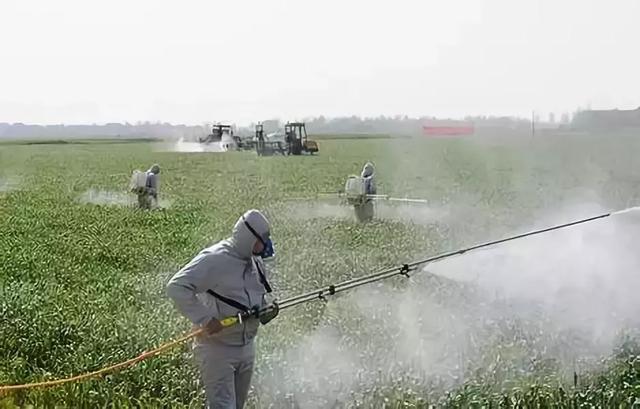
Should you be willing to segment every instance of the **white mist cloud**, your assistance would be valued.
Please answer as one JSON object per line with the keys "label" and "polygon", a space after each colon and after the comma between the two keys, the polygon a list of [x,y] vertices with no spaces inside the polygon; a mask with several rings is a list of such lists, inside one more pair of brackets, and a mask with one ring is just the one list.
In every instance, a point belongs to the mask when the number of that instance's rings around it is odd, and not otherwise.
{"label": "white mist cloud", "polygon": [[611,349],[617,333],[631,324],[637,324],[640,316],[640,298],[635,294],[640,286],[640,255],[634,247],[640,237],[638,212],[630,212],[557,231],[512,242],[486,250],[472,253],[428,266],[427,270],[441,276],[474,284],[489,296],[501,297],[513,302],[514,309],[512,313],[516,316],[527,309],[538,308],[559,328],[578,331],[591,337],[593,353],[605,353]]}
{"label": "white mist cloud", "polygon": [[[635,294],[640,286],[640,255],[634,247],[640,237],[640,211],[625,213],[585,225],[518,241],[486,250],[474,252],[427,266],[422,273],[416,272],[409,281],[401,277],[382,283],[369,285],[335,298],[327,304],[321,323],[316,329],[282,352],[282,359],[271,360],[272,372],[260,375],[256,382],[258,388],[274,385],[301,408],[311,409],[364,399],[401,380],[403,387],[413,383],[424,393],[437,400],[445,392],[471,378],[481,378],[486,387],[500,388],[528,374],[538,374],[548,366],[557,377],[569,381],[571,374],[596,367],[602,357],[610,355],[621,332],[637,327],[640,315],[640,298]],[[566,221],[566,214],[576,214],[571,207],[542,219]],[[272,399],[277,401],[282,395],[273,394]]]}
{"label": "white mist cloud", "polygon": [[20,184],[20,179],[17,177],[3,177],[1,178],[0,179],[0,193],[4,193],[13,191],[18,189]]}
{"label": "white mist cloud", "polygon": [[101,190],[90,189],[81,195],[79,199],[82,203],[87,203],[99,205],[116,206],[122,206],[133,205],[136,201],[134,196],[116,192],[112,192]]}
{"label": "white mist cloud", "polygon": [[[135,195],[118,192],[107,191],[103,190],[89,189],[81,195],[78,199],[81,203],[109,206],[137,206],[137,198]],[[160,198],[159,203],[159,208],[169,208],[171,205],[171,200]]]}
{"label": "white mist cloud", "polygon": [[216,153],[220,153],[234,150],[236,146],[236,142],[232,139],[227,137],[219,142],[213,142],[205,144],[191,141],[187,141],[183,138],[181,138],[177,141],[173,143],[166,142],[157,144],[155,149],[158,151],[171,152],[196,153],[201,152]]}

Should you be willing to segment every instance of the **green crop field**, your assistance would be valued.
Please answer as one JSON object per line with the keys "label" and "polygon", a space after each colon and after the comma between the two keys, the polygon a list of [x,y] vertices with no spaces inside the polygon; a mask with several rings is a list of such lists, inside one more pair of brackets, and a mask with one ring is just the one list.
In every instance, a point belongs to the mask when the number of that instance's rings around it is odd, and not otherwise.
{"label": "green crop field", "polygon": [[[634,135],[598,136],[562,136],[520,139],[499,138],[446,140],[342,139],[320,140],[320,155],[305,157],[257,157],[252,151],[220,154],[156,152],[151,143],[0,145],[0,386],[68,377],[120,362],[187,332],[191,325],[177,313],[163,292],[168,278],[203,247],[226,237],[242,212],[253,207],[265,211],[272,223],[277,255],[272,275],[280,298],[398,264],[529,229],[545,215],[588,203],[607,209],[619,209],[640,204],[640,139]],[[488,323],[479,330],[482,345],[455,359],[465,367],[438,360],[447,355],[441,341],[449,335],[424,329],[422,317],[451,304],[465,313],[475,311],[473,286],[426,275],[412,284],[401,277],[323,302],[319,301],[286,310],[259,333],[257,362],[248,408],[416,407],[633,407],[640,405],[640,362],[635,357],[635,338],[623,337],[587,371],[564,366],[538,336],[519,330],[517,323]],[[49,389],[23,391],[0,397],[0,408],[201,407],[204,398],[188,344],[104,378]],[[362,225],[357,223],[350,209],[317,193],[341,190],[346,175],[358,173],[366,160],[375,162],[380,194],[428,199],[429,206],[380,204],[376,221]],[[154,161],[162,166],[160,193],[163,210],[136,211],[126,189],[132,169],[146,169]],[[534,355],[538,364],[522,364]],[[404,332],[412,328],[420,329],[417,335]]]}

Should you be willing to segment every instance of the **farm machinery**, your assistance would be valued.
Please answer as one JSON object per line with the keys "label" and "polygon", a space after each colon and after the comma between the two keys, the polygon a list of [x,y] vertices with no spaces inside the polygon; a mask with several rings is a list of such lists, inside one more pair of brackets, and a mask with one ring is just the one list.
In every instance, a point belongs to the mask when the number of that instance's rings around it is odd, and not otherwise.
{"label": "farm machinery", "polygon": [[287,123],[284,128],[284,134],[280,133],[266,134],[262,123],[258,123],[255,128],[255,136],[243,137],[234,134],[233,130],[231,125],[219,124],[213,125],[211,133],[205,137],[199,137],[199,143],[207,145],[217,143],[224,150],[251,150],[255,148],[258,156],[269,156],[274,154],[291,155],[313,154],[318,152],[318,144],[314,141],[309,139],[307,134],[305,122],[294,122],[292,123]]}
{"label": "farm machinery", "polygon": [[236,143],[236,149],[241,151],[245,151],[254,149],[254,146],[256,146],[256,141],[252,140],[255,138],[251,137],[246,137],[234,136],[234,139]]}
{"label": "farm machinery", "polygon": [[199,138],[199,142],[205,144],[220,142],[222,141],[223,137],[233,140],[234,140],[233,131],[231,125],[216,124],[212,126],[212,133],[204,137]]}
{"label": "farm machinery", "polygon": [[213,125],[211,134],[210,134],[205,137],[199,138],[199,143],[208,145],[215,143],[220,145],[220,148],[225,151],[236,150],[248,150],[253,149],[253,143],[252,138],[243,138],[238,135],[234,135],[233,129],[231,125],[215,124],[217,125]]}
{"label": "farm machinery", "polygon": [[287,154],[288,150],[287,146],[284,140],[278,140],[277,135],[266,136],[264,131],[263,124],[260,123],[256,125],[255,134],[255,143],[256,151],[259,156],[270,156],[274,154],[279,153],[283,155]]}
{"label": "farm machinery", "polygon": [[287,143],[289,155],[300,155],[304,153],[312,154],[318,152],[318,146],[316,142],[308,139],[305,123],[301,122],[294,122],[285,124],[285,142]]}

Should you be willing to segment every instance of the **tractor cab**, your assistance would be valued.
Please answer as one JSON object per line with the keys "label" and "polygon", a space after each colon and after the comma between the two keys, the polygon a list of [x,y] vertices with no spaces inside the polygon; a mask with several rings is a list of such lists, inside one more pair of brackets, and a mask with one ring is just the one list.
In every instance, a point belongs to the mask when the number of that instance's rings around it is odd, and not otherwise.
{"label": "tractor cab", "polygon": [[285,140],[287,144],[289,155],[300,155],[304,153],[312,154],[318,151],[318,146],[316,142],[308,139],[305,123],[294,122],[285,124]]}

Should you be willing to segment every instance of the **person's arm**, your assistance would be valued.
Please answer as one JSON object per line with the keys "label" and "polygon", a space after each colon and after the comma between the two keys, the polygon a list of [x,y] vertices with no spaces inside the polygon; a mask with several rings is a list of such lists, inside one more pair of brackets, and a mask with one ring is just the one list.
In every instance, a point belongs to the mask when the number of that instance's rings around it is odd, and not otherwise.
{"label": "person's arm", "polygon": [[213,318],[218,319],[218,312],[215,310],[215,317],[212,317],[211,311],[204,306],[195,295],[209,290],[206,286],[207,278],[211,272],[213,265],[213,258],[211,254],[200,254],[174,275],[167,284],[167,294],[172,300],[179,311],[193,323],[197,325],[204,325]]}

